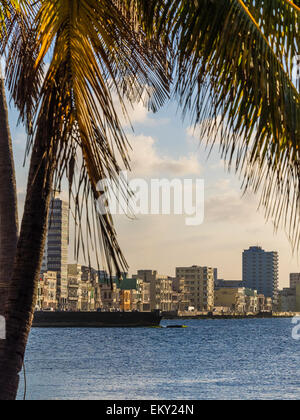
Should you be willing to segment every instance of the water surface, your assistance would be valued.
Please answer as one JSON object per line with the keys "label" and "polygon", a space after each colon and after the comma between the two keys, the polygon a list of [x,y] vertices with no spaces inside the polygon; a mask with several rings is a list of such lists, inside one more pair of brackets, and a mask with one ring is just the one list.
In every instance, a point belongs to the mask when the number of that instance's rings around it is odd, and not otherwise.
{"label": "water surface", "polygon": [[[183,323],[189,326],[185,329],[155,329],[151,328],[133,329],[32,329],[26,357],[27,399],[62,399],[66,400],[79,399],[106,399],[110,400],[141,399],[161,400],[192,399],[196,400],[209,399],[300,399],[300,342],[292,339],[292,325],[290,319],[256,319],[252,320],[213,320],[163,321],[162,326]],[[20,400],[23,396],[23,377],[19,394]]]}

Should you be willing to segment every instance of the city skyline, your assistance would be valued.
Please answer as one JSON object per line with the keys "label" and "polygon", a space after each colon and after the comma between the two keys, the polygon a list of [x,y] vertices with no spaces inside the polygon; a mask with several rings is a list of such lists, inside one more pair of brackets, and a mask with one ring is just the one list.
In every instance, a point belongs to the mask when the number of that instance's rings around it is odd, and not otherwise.
{"label": "city skyline", "polygon": [[[265,249],[278,251],[280,256],[279,271],[279,283],[281,288],[288,286],[290,272],[300,272],[300,265],[297,255],[292,256],[292,248],[282,228],[275,235],[271,221],[266,222],[262,211],[257,212],[258,197],[250,194],[242,197],[238,176],[225,172],[223,163],[216,146],[208,160],[204,146],[199,146],[197,135],[187,120],[183,123],[177,118],[175,106],[171,103],[155,115],[149,112],[140,104],[131,112],[131,119],[135,130],[133,134],[127,123],[123,121],[130,142],[133,148],[131,155],[132,176],[148,179],[160,177],[173,178],[202,178],[205,182],[205,222],[199,227],[186,227],[185,216],[139,216],[134,221],[125,216],[115,216],[115,223],[120,244],[130,266],[129,272],[132,273],[141,267],[153,267],[163,273],[172,273],[174,262],[178,261],[180,265],[187,266],[197,263],[209,266],[219,266],[221,278],[241,280],[242,276],[242,262],[240,254],[251,245],[259,245]],[[25,183],[28,163],[23,168],[26,140],[25,131],[21,125],[16,127],[17,115],[14,109],[10,109],[9,114],[15,155],[20,217],[22,212],[26,187]],[[74,237],[73,233],[74,225],[70,219],[70,237],[69,260],[75,263],[73,252]]]}
{"label": "city skyline", "polygon": [[[57,272],[58,287],[57,292],[57,297],[60,307],[63,308],[67,300],[68,276],[68,267],[70,262],[68,256],[69,220],[68,202],[61,199],[56,194],[53,198],[51,204],[51,211],[48,225],[49,225],[42,267],[42,272]],[[278,273],[279,256],[277,251],[266,251],[258,246],[251,246],[243,251],[242,256],[242,276],[240,282],[242,287],[258,291],[258,293],[276,300],[279,288]],[[205,285],[195,287],[200,291],[199,287],[203,289],[201,293],[208,297],[209,302],[211,290],[216,286],[216,282],[237,282],[232,279],[221,279],[220,275],[220,268],[215,265],[208,266],[193,264],[187,267],[180,267],[176,264],[175,271],[175,278],[185,277],[191,281],[195,278],[202,279],[202,284],[206,278]],[[139,266],[136,273],[158,273],[158,270],[148,269],[143,269]],[[132,272],[127,272],[126,276],[133,277],[137,276]],[[164,276],[173,276],[174,273],[163,274],[159,273]],[[211,284],[206,291],[208,278]],[[81,265],[79,260],[73,266]],[[104,268],[97,266],[97,270]],[[293,276],[290,272],[289,279]],[[90,267],[92,270],[96,267]],[[144,274],[140,276],[143,278]]]}

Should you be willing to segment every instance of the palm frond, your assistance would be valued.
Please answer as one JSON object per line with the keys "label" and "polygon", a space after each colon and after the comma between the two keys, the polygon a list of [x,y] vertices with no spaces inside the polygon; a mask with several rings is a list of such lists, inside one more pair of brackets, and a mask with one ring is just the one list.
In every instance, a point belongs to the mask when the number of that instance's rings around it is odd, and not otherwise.
{"label": "palm frond", "polygon": [[[117,3],[110,0],[97,1],[93,0],[44,0],[41,5],[35,19],[36,35],[32,41],[34,51],[38,52],[32,69],[32,58],[28,57],[28,63],[23,64],[24,74],[23,79],[28,86],[29,77],[39,78],[46,53],[51,53],[51,62],[43,83],[34,130],[29,140],[28,151],[41,136],[44,125],[51,125],[47,132],[48,141],[45,145],[45,159],[55,159],[49,153],[53,149],[52,145],[54,141],[58,149],[55,158],[56,172],[55,185],[61,182],[63,174],[67,174],[70,184],[70,190],[75,203],[75,223],[79,225],[77,236],[77,244],[82,243],[81,219],[84,213],[88,213],[87,228],[91,241],[93,236],[90,217],[91,211],[87,204],[90,197],[94,204],[101,194],[97,189],[97,182],[107,178],[117,182],[121,167],[129,168],[128,143],[116,113],[112,93],[116,93],[125,113],[124,98],[129,99],[130,103],[141,100],[146,92],[151,109],[156,110],[168,96],[170,73],[167,63],[167,54],[164,48],[149,48],[149,42],[143,42],[144,33],[136,28],[136,19],[120,8]],[[127,265],[119,246],[110,214],[97,214],[97,221],[99,229],[98,243],[106,259],[109,271],[126,271]],[[82,155],[83,161],[79,177],[79,184],[75,185],[74,162],[80,160],[77,155]],[[18,104],[20,110],[26,105],[25,101]],[[153,40],[153,45],[159,46],[159,41]],[[81,210],[85,201],[86,211]],[[122,157],[119,164],[116,156]],[[29,74],[30,70],[35,74]]]}
{"label": "palm frond", "polygon": [[195,124],[200,124],[202,130],[201,137],[209,138],[208,143],[212,146],[219,138],[222,156],[228,161],[229,169],[234,163],[236,171],[244,177],[243,188],[262,193],[261,202],[266,211],[266,216],[272,218],[276,228],[283,222],[289,233],[293,247],[299,246],[300,232],[300,171],[299,167],[300,129],[300,101],[299,92],[289,76],[292,70],[292,55],[299,55],[299,12],[285,1],[277,0],[267,2],[263,1],[221,0],[217,2],[209,0],[195,1],[191,2],[184,0],[179,2],[169,2],[169,12],[173,19],[173,39],[178,41],[177,85],[176,91],[184,110],[184,115],[188,114]]}

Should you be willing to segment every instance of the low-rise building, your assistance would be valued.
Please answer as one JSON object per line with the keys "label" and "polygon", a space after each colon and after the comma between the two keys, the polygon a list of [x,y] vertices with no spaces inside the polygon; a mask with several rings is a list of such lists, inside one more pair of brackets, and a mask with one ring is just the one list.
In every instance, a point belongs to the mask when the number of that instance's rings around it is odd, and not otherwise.
{"label": "low-rise building", "polygon": [[255,313],[259,312],[259,305],[258,294],[257,290],[253,290],[251,289],[245,288],[246,309],[246,312]]}
{"label": "low-rise building", "polygon": [[134,278],[143,280],[144,283],[148,283],[150,286],[150,310],[159,310],[163,312],[171,312],[173,308],[173,283],[174,279],[168,276],[158,275],[157,271],[149,270],[139,270],[137,275],[133,276]]}
{"label": "low-rise building", "polygon": [[37,309],[42,310],[53,310],[53,311],[57,310],[58,305],[57,302],[57,272],[48,271],[41,274],[39,279],[38,288]]}
{"label": "low-rise building", "polygon": [[150,292],[150,283],[143,281],[142,285],[142,302],[141,311],[145,312],[149,312],[151,311]]}
{"label": "low-rise building", "polygon": [[173,279],[167,276],[158,275],[150,284],[150,304],[151,310],[159,310],[163,312],[172,312],[173,286]]}
{"label": "low-rise building", "polygon": [[237,312],[242,313],[246,312],[246,297],[244,288],[233,288],[225,287],[227,288],[222,288],[215,291],[215,307],[225,307],[229,308],[233,312]]}
{"label": "low-rise building", "polygon": [[75,312],[79,310],[79,293],[82,273],[81,272],[81,266],[76,264],[69,264],[68,267],[68,302],[67,306],[70,311],[75,311]]}
{"label": "low-rise building", "polygon": [[283,290],[279,291],[278,308],[279,312],[297,312],[297,288],[284,288]]}
{"label": "low-rise building", "polygon": [[194,303],[193,294],[190,287],[190,282],[183,277],[180,278],[178,277],[174,280],[173,285],[174,289],[178,294],[178,311],[183,312],[187,311],[192,307]]}
{"label": "low-rise building", "polygon": [[136,278],[124,278],[120,283],[120,309],[126,311],[143,311],[143,288],[144,284],[143,280]]}
{"label": "low-rise building", "polygon": [[259,312],[272,312],[273,308],[273,303],[272,298],[266,297],[264,295],[260,294],[258,296],[258,308]]}
{"label": "low-rise building", "polygon": [[106,282],[100,284],[101,302],[101,309],[105,311],[119,311],[120,309],[120,290],[115,282],[114,281],[112,285]]}
{"label": "low-rise building", "polygon": [[296,289],[297,286],[300,286],[300,273],[291,273],[290,276],[290,288]]}

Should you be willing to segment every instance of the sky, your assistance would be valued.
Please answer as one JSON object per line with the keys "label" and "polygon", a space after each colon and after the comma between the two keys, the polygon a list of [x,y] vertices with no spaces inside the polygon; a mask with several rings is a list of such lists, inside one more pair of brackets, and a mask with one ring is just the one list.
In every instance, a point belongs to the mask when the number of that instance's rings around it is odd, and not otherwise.
{"label": "sky", "polygon": [[[156,114],[149,112],[140,104],[128,111],[134,131],[130,127],[127,121],[122,121],[132,147],[131,158],[132,178],[142,178],[148,180],[155,178],[203,179],[205,187],[205,207],[204,222],[198,226],[186,226],[184,215],[137,216],[133,219],[123,215],[115,218],[119,242],[130,267],[129,273],[133,274],[139,269],[153,269],[164,275],[175,275],[176,266],[210,266],[218,268],[219,277],[228,280],[242,280],[242,252],[250,246],[262,246],[266,251],[279,251],[280,278],[280,287],[289,287],[289,272],[300,272],[300,261],[298,256],[293,254],[286,234],[281,230],[275,235],[272,223],[265,221],[263,211],[258,211],[258,197],[251,194],[242,197],[239,178],[233,173],[229,174],[225,169],[224,164],[216,147],[209,156],[187,118],[184,122],[176,105],[170,102]],[[20,217],[25,196],[28,161],[23,165],[26,141],[25,129],[19,124],[17,112],[10,106],[9,113],[15,160]],[[71,226],[69,261],[74,262],[72,242],[73,238],[73,231]]]}

